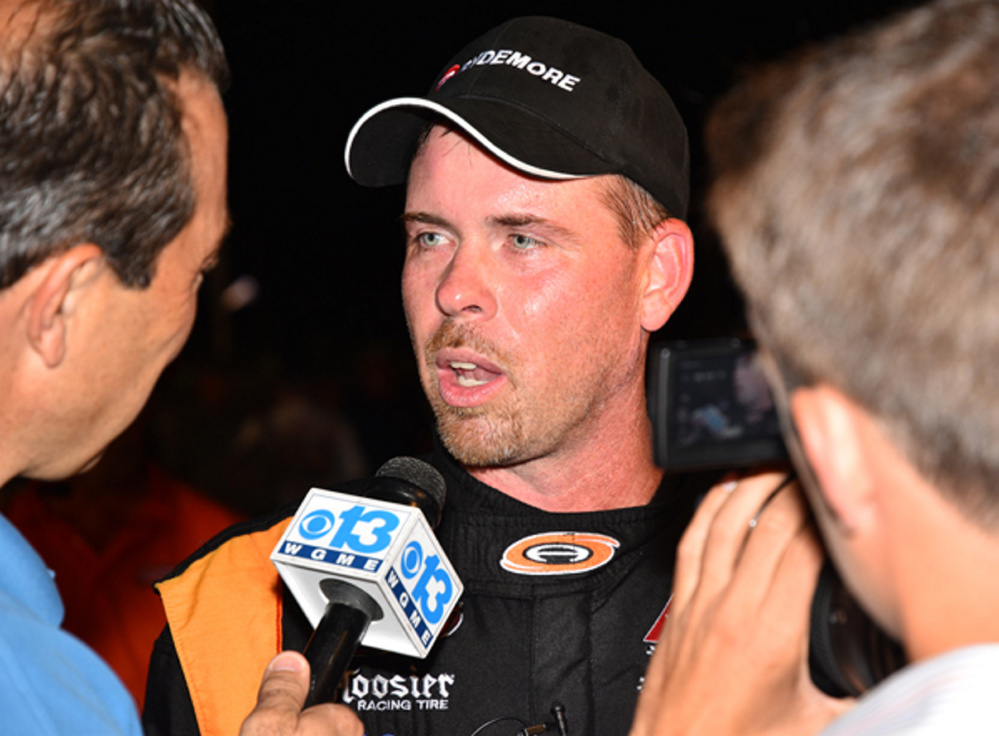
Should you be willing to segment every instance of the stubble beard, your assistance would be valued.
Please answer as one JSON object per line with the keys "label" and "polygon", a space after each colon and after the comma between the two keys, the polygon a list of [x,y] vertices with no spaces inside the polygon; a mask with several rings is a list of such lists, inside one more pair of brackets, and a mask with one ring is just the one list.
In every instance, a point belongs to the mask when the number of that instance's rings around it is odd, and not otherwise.
{"label": "stubble beard", "polygon": [[448,404],[442,399],[437,381],[436,355],[441,349],[467,347],[503,366],[512,389],[516,380],[510,373],[513,362],[509,356],[466,326],[447,321],[427,341],[424,352],[426,364],[424,389],[436,419],[438,434],[444,446],[463,466],[476,468],[508,466],[519,461],[525,442],[523,417],[509,398],[482,406],[458,407]]}
{"label": "stubble beard", "polygon": [[[438,434],[445,448],[466,468],[510,467],[553,453],[575,432],[581,430],[588,417],[596,416],[607,377],[597,373],[578,382],[569,381],[570,390],[556,390],[555,395],[534,395],[518,383],[517,362],[512,356],[483,338],[468,327],[448,321],[426,342],[424,389],[435,415]],[[467,347],[502,366],[510,385],[507,395],[492,400],[485,405],[470,407],[457,407],[447,404],[441,397],[437,380],[436,353],[442,349]]]}
{"label": "stubble beard", "polygon": [[464,466],[472,468],[503,467],[515,464],[521,460],[524,442],[522,421],[517,413],[506,411],[506,407],[496,407],[488,411],[480,407],[452,407],[435,395],[430,401],[436,417],[438,433],[446,449]]}

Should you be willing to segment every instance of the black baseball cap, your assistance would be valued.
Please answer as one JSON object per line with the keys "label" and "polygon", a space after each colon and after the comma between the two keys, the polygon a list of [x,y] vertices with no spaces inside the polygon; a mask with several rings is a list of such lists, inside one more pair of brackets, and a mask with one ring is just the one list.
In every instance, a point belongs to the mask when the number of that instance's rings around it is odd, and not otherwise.
{"label": "black baseball cap", "polygon": [[404,183],[422,131],[436,119],[456,127],[501,161],[528,175],[549,179],[568,179],[604,174],[621,174],[644,188],[675,216],[685,217],[689,196],[689,154],[686,128],[668,93],[640,63],[627,43],[594,30],[552,17],[526,17],[509,20],[465,47],[444,67],[426,96],[393,98],[370,109],[357,121],[348,138],[344,157],[348,173],[361,185],[380,186]]}

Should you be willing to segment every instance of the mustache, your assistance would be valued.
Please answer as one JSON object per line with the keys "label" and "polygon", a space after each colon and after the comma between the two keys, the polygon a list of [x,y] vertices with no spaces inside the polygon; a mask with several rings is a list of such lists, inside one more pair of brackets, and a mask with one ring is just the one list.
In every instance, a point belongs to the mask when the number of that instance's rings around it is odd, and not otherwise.
{"label": "mustache", "polygon": [[441,326],[427,341],[425,345],[425,354],[429,365],[434,366],[437,352],[446,348],[469,348],[498,365],[507,365],[511,363],[510,356],[496,345],[483,337],[467,324],[446,320]]}

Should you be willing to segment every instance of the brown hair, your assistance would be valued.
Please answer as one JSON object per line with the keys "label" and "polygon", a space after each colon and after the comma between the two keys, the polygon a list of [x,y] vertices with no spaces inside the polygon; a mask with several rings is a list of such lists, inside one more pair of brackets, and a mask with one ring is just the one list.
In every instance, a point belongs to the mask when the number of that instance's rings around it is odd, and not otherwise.
{"label": "brown hair", "polygon": [[619,234],[626,244],[635,248],[644,237],[650,236],[661,222],[671,217],[669,211],[644,188],[622,175],[609,175],[604,197],[605,202],[615,215],[618,221]]}

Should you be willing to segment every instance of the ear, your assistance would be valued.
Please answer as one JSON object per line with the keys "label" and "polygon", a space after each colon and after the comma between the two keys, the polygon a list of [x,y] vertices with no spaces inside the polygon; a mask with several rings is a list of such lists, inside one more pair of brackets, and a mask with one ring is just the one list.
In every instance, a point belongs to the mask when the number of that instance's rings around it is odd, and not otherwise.
{"label": "ear", "polygon": [[642,327],[649,332],[653,332],[663,326],[682,300],[688,289],[693,275],[693,237],[689,228],[682,220],[671,218],[662,222],[656,227],[653,235],[654,245],[649,255],[647,283],[642,298]]}
{"label": "ear", "polygon": [[57,367],[65,357],[71,320],[84,289],[101,270],[104,264],[103,253],[98,246],[91,244],[82,244],[49,258],[39,268],[44,269],[39,284],[30,297],[27,311],[28,321],[28,343],[49,368]]}
{"label": "ear", "polygon": [[863,409],[837,389],[827,384],[820,384],[816,386],[796,389],[790,397],[790,410],[806,459],[815,475],[824,501],[835,519],[847,534],[869,528],[877,514],[876,495],[877,489],[876,474],[865,449]]}

